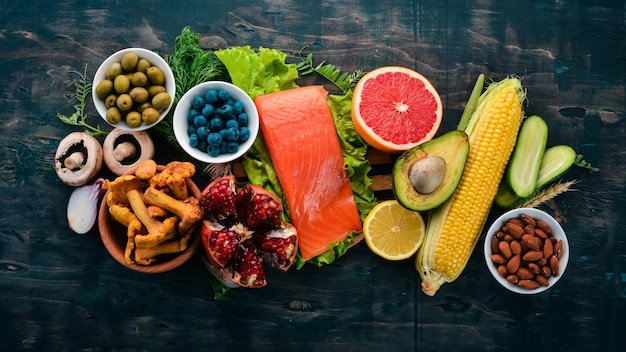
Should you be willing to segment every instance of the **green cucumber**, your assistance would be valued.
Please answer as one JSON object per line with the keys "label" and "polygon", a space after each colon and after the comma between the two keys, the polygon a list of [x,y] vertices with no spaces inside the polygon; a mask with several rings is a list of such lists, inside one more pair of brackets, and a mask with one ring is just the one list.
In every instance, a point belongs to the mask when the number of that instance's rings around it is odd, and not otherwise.
{"label": "green cucumber", "polygon": [[536,114],[525,119],[520,129],[518,137],[507,171],[507,182],[512,192],[520,198],[526,198],[532,195],[536,191],[539,172],[548,137],[548,127],[545,121]]}
{"label": "green cucumber", "polygon": [[[545,151],[540,165],[536,188],[534,194],[563,175],[575,164],[577,155],[573,148],[567,145],[558,145],[547,148]],[[520,198],[512,192],[506,180],[503,180],[499,186],[494,202],[499,207],[505,209],[513,208],[530,197],[524,198]]]}
{"label": "green cucumber", "polygon": [[575,164],[577,155],[573,148],[567,145],[556,145],[545,150],[541,163],[537,181],[537,189],[541,189],[546,185],[551,183],[564,174]]}

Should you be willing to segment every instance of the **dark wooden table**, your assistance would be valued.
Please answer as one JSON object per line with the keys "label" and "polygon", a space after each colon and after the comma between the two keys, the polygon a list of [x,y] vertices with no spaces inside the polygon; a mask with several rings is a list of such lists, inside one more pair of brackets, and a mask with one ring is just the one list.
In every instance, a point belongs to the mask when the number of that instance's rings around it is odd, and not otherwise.
{"label": "dark wooden table", "polygon": [[[0,350],[91,351],[218,351],[225,350],[326,351],[527,351],[618,351],[623,340],[623,318],[626,314],[626,195],[625,191],[626,37],[625,2],[609,0],[547,1],[323,1],[138,1],[55,1],[4,1],[0,7],[0,195]],[[292,53],[309,44],[309,52],[345,71],[400,64],[426,75],[440,92],[444,105],[443,131],[455,127],[476,76],[483,72],[490,81],[517,74],[527,90],[526,113],[544,116],[550,127],[549,144],[569,144],[601,171],[593,173],[581,168],[572,169],[565,178],[579,180],[577,191],[560,196],[543,208],[558,218],[569,236],[572,256],[565,275],[556,287],[540,295],[520,296],[502,289],[489,274],[478,246],[462,276],[430,298],[422,293],[413,261],[388,262],[372,254],[362,242],[330,266],[320,268],[309,265],[285,274],[270,272],[270,285],[262,290],[229,290],[227,300],[215,300],[210,283],[196,270],[201,254],[177,270],[157,275],[138,274],[112,260],[96,232],[81,237],[68,229],[65,207],[72,188],[58,181],[52,167],[57,142],[76,128],[61,123],[54,114],[72,112],[72,70],[82,71],[86,64],[89,77],[109,54],[126,47],[143,47],[170,54],[176,37],[187,25],[213,43],[270,47]],[[87,107],[95,122],[97,116],[91,104]]]}

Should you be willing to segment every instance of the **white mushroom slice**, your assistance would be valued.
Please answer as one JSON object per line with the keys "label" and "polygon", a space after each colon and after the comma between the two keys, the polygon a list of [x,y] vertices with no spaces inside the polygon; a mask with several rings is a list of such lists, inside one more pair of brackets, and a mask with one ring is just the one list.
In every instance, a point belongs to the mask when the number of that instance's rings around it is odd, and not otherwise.
{"label": "white mushroom slice", "polygon": [[68,135],[60,142],[55,155],[55,170],[60,180],[66,184],[72,186],[81,186],[94,179],[101,169],[103,158],[102,148],[99,142],[95,137],[83,132],[73,132]]}
{"label": "white mushroom slice", "polygon": [[154,145],[152,140],[148,133],[144,131],[129,131],[117,128],[110,132],[107,136],[103,144],[104,160],[107,167],[115,174],[119,176],[131,172],[136,169],[137,165],[143,161],[150,159],[154,156]]}

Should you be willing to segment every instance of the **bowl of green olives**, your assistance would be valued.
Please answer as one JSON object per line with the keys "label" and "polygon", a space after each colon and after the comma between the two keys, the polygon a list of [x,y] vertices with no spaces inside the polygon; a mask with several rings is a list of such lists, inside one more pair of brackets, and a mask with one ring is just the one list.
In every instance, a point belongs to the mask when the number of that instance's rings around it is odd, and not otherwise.
{"label": "bowl of green olives", "polygon": [[254,102],[246,92],[231,83],[220,81],[208,81],[200,84],[190,89],[180,99],[173,114],[173,128],[177,141],[186,153],[197,160],[207,163],[226,163],[237,159],[247,152],[253,144],[259,132],[259,115]]}
{"label": "bowl of green olives", "polygon": [[173,105],[176,88],[173,72],[167,63],[158,53],[142,48],[126,48],[111,55],[102,63],[96,72],[93,81],[92,97],[96,109],[101,117],[112,127],[133,131],[145,130],[154,126],[162,120],[168,113]]}

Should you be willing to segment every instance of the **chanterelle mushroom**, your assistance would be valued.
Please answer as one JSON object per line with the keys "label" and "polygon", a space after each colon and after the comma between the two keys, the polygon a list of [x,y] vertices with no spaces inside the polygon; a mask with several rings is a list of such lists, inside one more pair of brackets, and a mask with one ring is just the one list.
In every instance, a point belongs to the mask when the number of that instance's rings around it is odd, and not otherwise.
{"label": "chanterelle mushroom", "polygon": [[60,180],[66,184],[72,186],[82,186],[94,178],[99,172],[101,168],[103,159],[103,153],[101,145],[96,138],[84,132],[73,132],[66,136],[58,145],[55,156],[55,170]]}
{"label": "chanterelle mushroom", "polygon": [[135,169],[140,162],[151,159],[154,155],[154,144],[149,134],[144,131],[127,131],[117,128],[108,134],[103,144],[104,161],[107,167],[116,175],[124,175]]}

